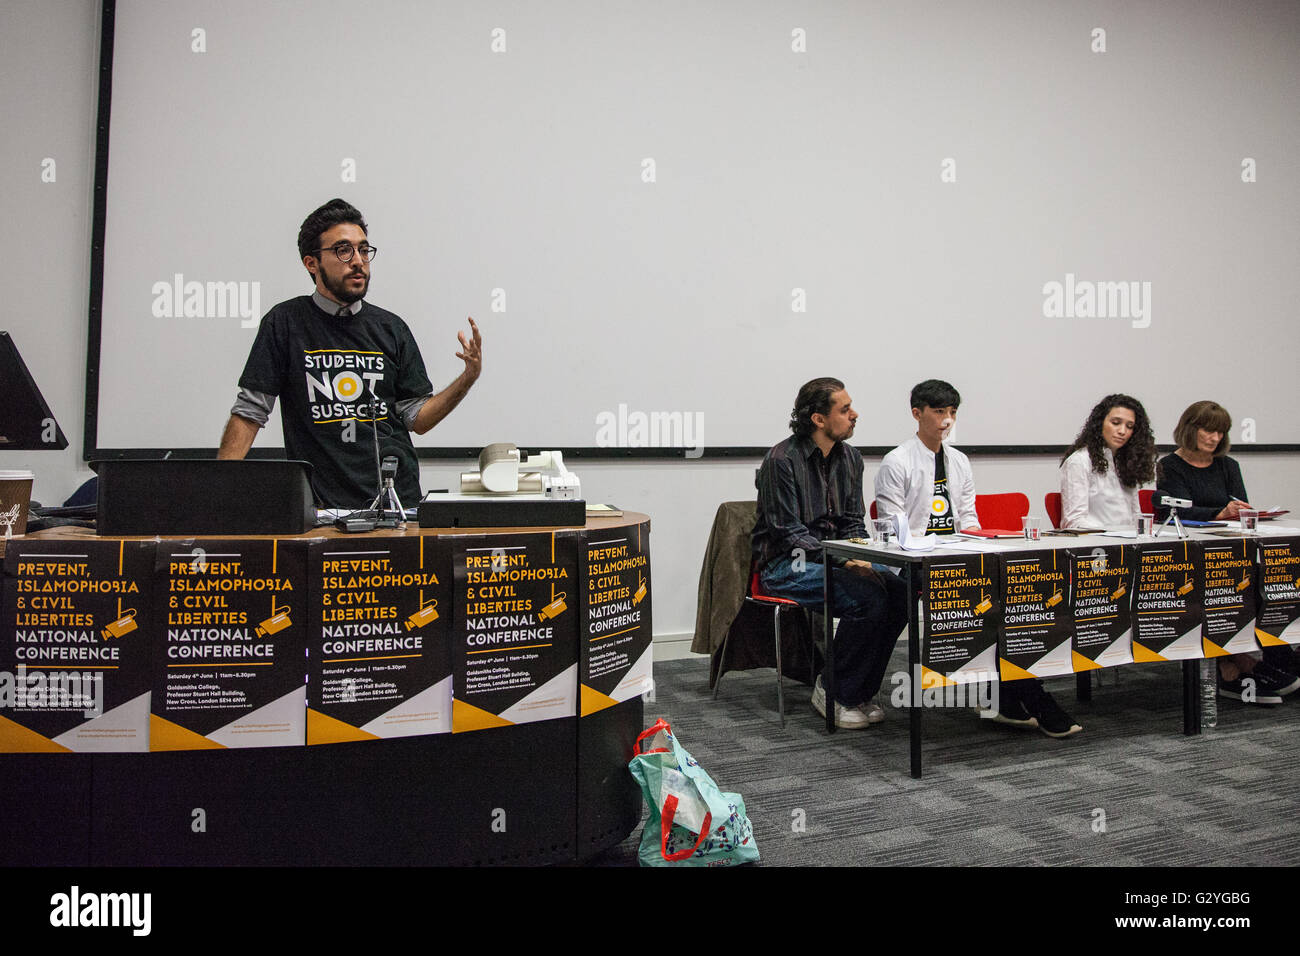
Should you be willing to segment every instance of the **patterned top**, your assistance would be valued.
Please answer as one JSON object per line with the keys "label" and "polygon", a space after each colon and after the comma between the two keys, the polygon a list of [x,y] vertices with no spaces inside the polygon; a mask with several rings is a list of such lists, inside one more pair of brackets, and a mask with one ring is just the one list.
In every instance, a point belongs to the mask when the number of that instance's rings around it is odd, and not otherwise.
{"label": "patterned top", "polygon": [[796,549],[802,549],[804,560],[822,561],[820,542],[825,539],[841,539],[864,535],[863,462],[859,451],[843,442],[835,443],[828,456],[823,456],[812,438],[792,436],[771,449],[765,457],[757,477],[758,515],[752,538],[754,558],[760,570],[777,557],[793,557]]}

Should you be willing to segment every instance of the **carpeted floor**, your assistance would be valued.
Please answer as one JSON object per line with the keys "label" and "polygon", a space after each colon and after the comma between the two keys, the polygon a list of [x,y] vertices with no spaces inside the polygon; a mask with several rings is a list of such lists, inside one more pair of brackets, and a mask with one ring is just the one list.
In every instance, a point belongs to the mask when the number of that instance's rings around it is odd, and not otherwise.
{"label": "carpeted floor", "polygon": [[[655,664],[655,700],[646,704],[646,724],[661,716],[671,723],[679,739],[724,790],[741,792],[746,802],[764,865],[1124,866],[1291,865],[1300,857],[1300,770],[1300,692],[1280,707],[1254,707],[1219,699],[1219,727],[1197,738],[1182,735],[1180,663],[1134,665],[1100,672],[1091,703],[1076,703],[1074,677],[1044,682],[1085,730],[1065,740],[993,724],[964,709],[930,709],[924,714],[923,779],[908,776],[908,712],[886,705],[887,721],[866,730],[826,733],[823,720],[810,707],[810,688],[786,680],[787,727],[779,727],[773,670],[727,673],[717,702],[707,687],[707,661],[701,658]],[[621,845],[588,862],[592,865],[635,866],[640,827]],[[906,669],[905,645],[892,659],[890,674]]]}

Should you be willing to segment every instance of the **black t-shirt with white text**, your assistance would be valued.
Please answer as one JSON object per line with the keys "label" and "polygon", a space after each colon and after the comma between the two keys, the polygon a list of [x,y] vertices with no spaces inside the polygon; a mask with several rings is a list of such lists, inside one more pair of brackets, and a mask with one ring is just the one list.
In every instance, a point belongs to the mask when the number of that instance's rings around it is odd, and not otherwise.
{"label": "black t-shirt with white text", "polygon": [[[262,320],[238,385],[243,388],[279,397],[287,456],[313,464],[313,488],[322,505],[353,509],[368,506],[378,491],[373,429],[379,428],[379,457],[396,456],[399,462],[395,486],[404,508],[414,507],[420,499],[418,459],[408,432],[396,409],[397,402],[429,395],[432,390],[419,349],[405,322],[394,314],[365,302],[354,316],[334,316],[319,309],[308,295],[275,305]],[[370,411],[372,391],[378,402],[375,412]]]}

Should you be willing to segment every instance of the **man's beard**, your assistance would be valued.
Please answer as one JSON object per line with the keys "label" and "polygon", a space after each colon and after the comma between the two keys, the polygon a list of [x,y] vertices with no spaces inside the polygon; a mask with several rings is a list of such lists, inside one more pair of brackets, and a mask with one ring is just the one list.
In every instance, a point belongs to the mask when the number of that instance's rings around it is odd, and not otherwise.
{"label": "man's beard", "polygon": [[347,285],[352,273],[348,273],[336,280],[326,273],[322,273],[322,281],[326,288],[336,300],[345,305],[349,305],[365,297],[368,290],[369,276],[365,277],[365,282],[359,293],[352,292]]}

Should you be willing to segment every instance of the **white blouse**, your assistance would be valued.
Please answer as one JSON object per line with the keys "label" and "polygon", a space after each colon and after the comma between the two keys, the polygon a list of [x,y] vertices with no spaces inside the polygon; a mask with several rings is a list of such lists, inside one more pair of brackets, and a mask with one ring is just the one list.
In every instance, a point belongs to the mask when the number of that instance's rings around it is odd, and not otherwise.
{"label": "white blouse", "polygon": [[1108,465],[1106,473],[1100,476],[1093,469],[1087,448],[1080,448],[1068,457],[1060,468],[1060,490],[1062,498],[1062,528],[1086,528],[1127,529],[1134,525],[1134,516],[1140,509],[1138,488],[1124,488],[1117,474],[1112,450],[1107,446],[1103,451]]}

